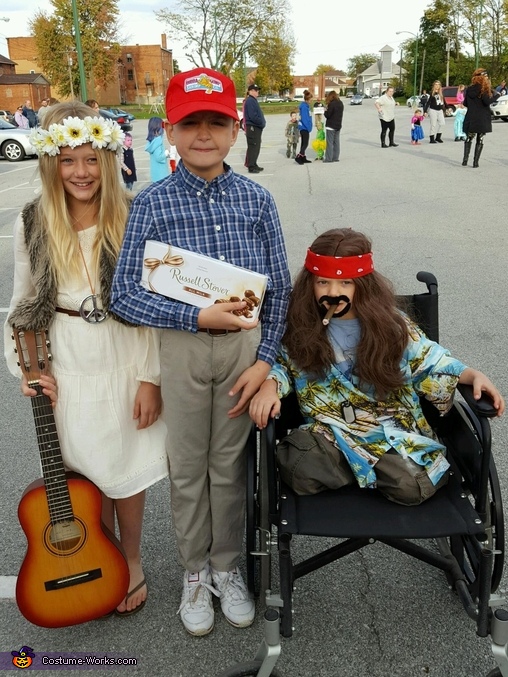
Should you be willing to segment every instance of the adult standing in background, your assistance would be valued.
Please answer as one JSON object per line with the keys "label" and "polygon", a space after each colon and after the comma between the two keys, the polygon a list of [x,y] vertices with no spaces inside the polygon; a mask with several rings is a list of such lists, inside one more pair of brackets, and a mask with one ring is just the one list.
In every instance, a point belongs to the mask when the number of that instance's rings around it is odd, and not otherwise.
{"label": "adult standing in background", "polygon": [[310,133],[312,130],[312,116],[310,110],[310,102],[313,98],[311,92],[308,90],[304,90],[304,101],[299,104],[299,127],[301,143],[300,147],[300,151],[294,160],[301,165],[312,162],[306,158],[305,152],[308,146]]}
{"label": "adult standing in background", "polygon": [[490,104],[498,99],[500,95],[498,91],[493,92],[488,74],[485,69],[479,68],[474,71],[471,83],[466,90],[466,94],[464,104],[467,108],[467,112],[463,124],[463,130],[466,135],[464,146],[464,153],[462,165],[467,166],[468,160],[473,139],[476,137],[476,140],[473,163],[473,168],[479,168],[479,159],[482,153],[485,134],[492,132]]}
{"label": "adult standing in background", "polygon": [[342,125],[344,107],[343,103],[338,96],[334,89],[326,94],[324,117],[326,121],[325,129],[326,135],[326,150],[324,162],[339,162],[340,146],[340,132]]}
{"label": "adult standing in background", "polygon": [[29,121],[27,117],[23,113],[23,106],[19,105],[14,114],[15,124],[20,128],[25,129],[29,129]]}
{"label": "adult standing in background", "polygon": [[257,162],[260,152],[262,132],[266,124],[265,117],[258,102],[259,88],[256,84],[250,84],[247,90],[247,96],[244,105],[244,116],[243,120],[247,143],[246,163],[249,173],[260,173],[264,168],[258,166]]}
{"label": "adult standing in background", "polygon": [[37,112],[38,119],[39,123],[39,125],[42,125],[43,121],[45,115],[49,109],[49,102],[46,98],[41,101],[41,106]]}
{"label": "adult standing in background", "polygon": [[423,109],[424,115],[429,115],[430,119],[430,144],[443,143],[441,136],[445,123],[444,111],[446,110],[446,101],[442,91],[442,87],[441,82],[437,80],[433,83],[429,99]]}
{"label": "adult standing in background", "polygon": [[[387,89],[384,94],[375,101],[375,106],[378,112],[381,125],[381,130],[380,139],[382,148],[392,147],[396,147],[399,145],[394,143],[395,121],[395,109],[396,103],[393,96],[394,92],[394,88],[390,86]],[[389,142],[388,146],[386,143],[386,134],[388,130]]]}
{"label": "adult standing in background", "polygon": [[23,114],[28,120],[30,128],[34,128],[38,126],[38,120],[37,115],[33,109],[32,105],[30,100],[26,100],[23,109]]}

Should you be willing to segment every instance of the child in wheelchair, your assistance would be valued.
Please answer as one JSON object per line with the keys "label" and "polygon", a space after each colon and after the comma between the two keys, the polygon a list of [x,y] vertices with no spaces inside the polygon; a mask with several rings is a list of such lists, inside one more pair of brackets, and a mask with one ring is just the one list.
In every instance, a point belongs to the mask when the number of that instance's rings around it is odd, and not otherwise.
{"label": "child in wheelchair", "polygon": [[506,405],[498,390],[484,374],[453,358],[445,348],[427,338],[414,322],[397,307],[391,283],[374,269],[370,241],[364,234],[348,229],[332,229],[317,237],[307,252],[305,263],[295,282],[289,306],[286,329],[275,364],[250,405],[250,416],[261,429],[281,411],[280,399],[294,390],[306,424],[278,443],[277,458],[283,480],[301,495],[356,484],[363,488],[378,488],[389,500],[408,505],[418,504],[427,499],[447,481],[449,464],[445,456],[446,451],[425,419],[419,397],[426,397],[443,416],[451,407],[457,383],[470,384],[477,400],[483,392],[489,395],[500,417]]}

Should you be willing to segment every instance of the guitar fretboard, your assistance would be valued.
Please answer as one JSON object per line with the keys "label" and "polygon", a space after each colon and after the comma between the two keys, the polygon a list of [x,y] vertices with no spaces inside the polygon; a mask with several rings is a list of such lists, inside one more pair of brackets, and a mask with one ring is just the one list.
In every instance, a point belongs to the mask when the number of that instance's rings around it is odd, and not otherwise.
{"label": "guitar fretboard", "polygon": [[61,453],[51,401],[49,397],[43,394],[41,386],[37,384],[30,384],[39,394],[31,399],[35,425],[48,504],[52,524],[62,521],[72,520],[74,517],[65,473],[65,469]]}

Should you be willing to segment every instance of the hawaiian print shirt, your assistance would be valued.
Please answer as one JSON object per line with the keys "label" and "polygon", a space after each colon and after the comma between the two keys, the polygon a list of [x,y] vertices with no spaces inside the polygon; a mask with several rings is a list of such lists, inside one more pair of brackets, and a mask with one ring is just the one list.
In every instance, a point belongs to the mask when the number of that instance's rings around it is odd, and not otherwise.
{"label": "hawaiian print shirt", "polygon": [[269,376],[277,381],[279,397],[283,397],[293,390],[296,392],[301,411],[306,421],[305,427],[323,434],[338,447],[347,459],[360,487],[376,487],[375,464],[383,454],[391,449],[425,467],[432,482],[436,484],[449,466],[444,455],[446,449],[438,440],[423,414],[419,397],[426,397],[443,415],[451,408],[458,379],[466,366],[450,356],[449,351],[426,337],[407,317],[410,338],[401,363],[405,385],[382,402],[377,400],[373,388],[359,387],[359,380],[353,373],[349,380],[335,364],[323,379],[316,379],[301,371],[291,360],[282,345]]}

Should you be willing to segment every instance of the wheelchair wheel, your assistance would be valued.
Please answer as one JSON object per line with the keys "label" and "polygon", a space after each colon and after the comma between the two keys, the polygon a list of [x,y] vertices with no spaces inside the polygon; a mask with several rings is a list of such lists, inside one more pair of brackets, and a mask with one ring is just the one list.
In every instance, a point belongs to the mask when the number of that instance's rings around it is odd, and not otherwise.
{"label": "wheelchair wheel", "polygon": [[[493,568],[491,584],[491,593],[495,592],[500,584],[504,563],[504,542],[505,538],[503,509],[500,486],[496,467],[492,460],[489,471],[489,490],[488,505],[489,511],[487,527],[489,538],[488,547],[496,552]],[[478,576],[481,545],[474,536],[460,535],[462,536],[451,536],[449,540],[451,550],[466,578],[469,589],[473,597],[477,597],[478,589]]]}
{"label": "wheelchair wheel", "polygon": [[[262,661],[252,661],[252,662],[240,664],[233,666],[222,673],[217,677],[256,677],[262,664]],[[282,677],[281,673],[274,668],[270,674],[271,677]]]}

